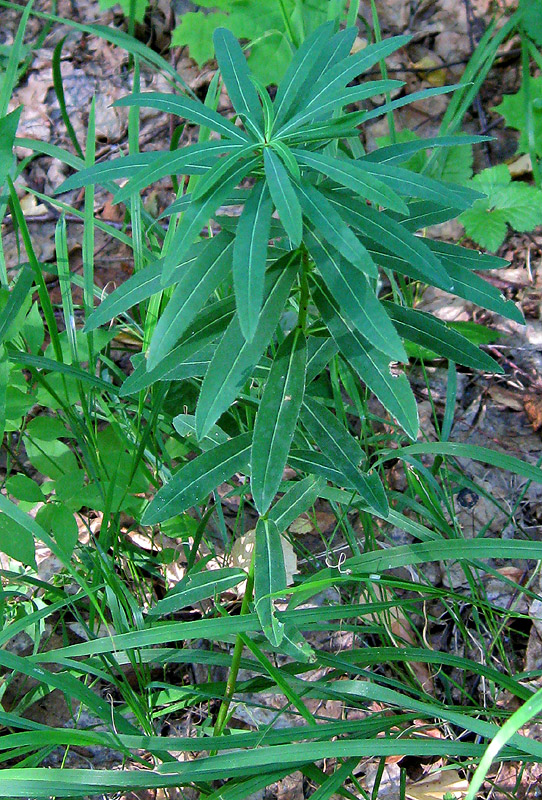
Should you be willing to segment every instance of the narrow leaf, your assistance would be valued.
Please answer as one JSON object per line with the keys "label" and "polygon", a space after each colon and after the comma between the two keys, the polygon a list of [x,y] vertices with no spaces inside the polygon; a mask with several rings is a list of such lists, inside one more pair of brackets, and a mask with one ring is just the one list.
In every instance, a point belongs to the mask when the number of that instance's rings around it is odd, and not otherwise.
{"label": "narrow leaf", "polygon": [[381,303],[377,298],[366,277],[353,272],[350,266],[343,261],[338,253],[320,237],[318,227],[314,230],[307,233],[306,240],[309,251],[330,292],[362,336],[392,359],[404,362],[408,361],[402,342]]}
{"label": "narrow leaf", "polygon": [[325,485],[325,480],[321,478],[314,478],[311,474],[309,476],[292,484],[286,493],[273,505],[269,511],[269,519],[275,522],[280,532],[286,530],[297,518],[311,507],[319,496]]}
{"label": "narrow leaf", "polygon": [[227,442],[203,453],[180,468],[173,476],[170,481],[161,488],[145,511],[141,520],[143,525],[150,525],[167,520],[198,504],[220,484],[229,479],[236,472],[246,470],[249,463],[252,434],[246,433],[231,439]]}
{"label": "narrow leaf", "polygon": [[269,519],[259,518],[255,533],[254,582],[255,609],[263,629],[264,633],[272,645],[279,646],[282,639],[284,624],[279,621],[275,614],[274,601],[270,595],[286,589],[286,572],[280,534],[277,525]]}
{"label": "narrow leaf", "polygon": [[252,341],[248,342],[244,339],[237,317],[233,319],[218,347],[203,382],[196,411],[196,421],[198,438],[202,438],[223,413],[227,410],[248,378],[269,343],[278,323],[291,287],[298,264],[298,256],[289,253],[278,261],[274,276],[278,271],[278,276],[263,306],[259,321]]}
{"label": "narrow leaf", "polygon": [[217,28],[214,32],[213,39],[216,57],[222,76],[230,98],[235,109],[243,118],[243,123],[251,122],[259,131],[263,133],[263,118],[262,109],[257,92],[250,78],[250,73],[245,56],[237,40],[231,31],[226,28]]}
{"label": "narrow leaf", "polygon": [[198,256],[185,270],[155,328],[147,354],[147,368],[150,372],[168,353],[181,337],[207,300],[209,296],[225,279],[231,267],[233,247],[233,240],[223,232],[218,236],[207,240],[202,248],[198,248]]}
{"label": "narrow leaf", "polygon": [[233,279],[237,313],[241,329],[247,341],[251,341],[255,333],[262,305],[264,293],[264,282],[272,212],[272,204],[265,181],[260,181],[254,187],[245,205],[238,223],[233,252]]}
{"label": "narrow leaf", "polygon": [[295,430],[304,393],[307,356],[306,336],[296,327],[285,339],[279,348],[273,362],[260,404],[255,423],[251,464],[252,468],[251,489],[256,507],[261,515],[266,513],[280,485],[288,454]]}
{"label": "narrow leaf", "polygon": [[313,398],[306,396],[301,413],[301,420],[323,453],[332,460],[334,465],[355,488],[368,505],[380,514],[387,515],[389,509],[385,492],[378,475],[363,472],[359,468],[360,462],[365,459],[365,455],[358,444],[343,426],[332,412]]}
{"label": "narrow leaf", "polygon": [[264,161],[265,173],[271,197],[283,225],[294,246],[298,247],[302,238],[302,213],[301,208],[288,173],[277,155],[269,148],[264,148]]}
{"label": "narrow leaf", "polygon": [[147,611],[149,616],[162,616],[173,613],[199,602],[204,599],[220,596],[222,592],[237,585],[246,578],[246,574],[243,570],[235,568],[223,568],[194,573],[189,573],[183,578],[159,601]]}

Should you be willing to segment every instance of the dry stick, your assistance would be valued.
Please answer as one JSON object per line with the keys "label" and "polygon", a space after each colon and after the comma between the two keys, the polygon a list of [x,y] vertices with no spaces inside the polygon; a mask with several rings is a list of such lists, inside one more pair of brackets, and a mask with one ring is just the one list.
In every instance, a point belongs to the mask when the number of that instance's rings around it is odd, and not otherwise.
{"label": "dry stick", "polygon": [[[472,26],[473,14],[470,0],[464,0],[468,28],[468,32],[471,51],[471,56],[473,55],[476,48]],[[479,121],[481,134],[487,127],[487,119],[481,101],[480,93],[478,92],[474,99],[474,105]],[[491,153],[488,142],[484,142],[484,151],[488,168],[492,166]]]}

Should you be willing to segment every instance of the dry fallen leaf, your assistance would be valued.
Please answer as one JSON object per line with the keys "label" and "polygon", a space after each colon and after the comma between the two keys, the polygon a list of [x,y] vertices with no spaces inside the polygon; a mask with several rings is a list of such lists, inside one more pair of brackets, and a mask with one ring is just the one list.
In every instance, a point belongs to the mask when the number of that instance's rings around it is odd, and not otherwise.
{"label": "dry fallen leaf", "polygon": [[[251,529],[244,535],[238,538],[234,543],[231,552],[230,561],[231,565],[245,570],[249,569],[255,544],[255,529]],[[293,577],[297,572],[297,558],[294,549],[288,540],[281,536],[281,539],[286,573],[287,585],[293,584]]]}
{"label": "dry fallen leaf", "polygon": [[423,80],[424,80],[432,86],[443,86],[446,82],[446,70],[441,67],[441,63],[439,59],[430,55],[426,55],[417,62],[412,64],[413,68],[420,71],[418,76]]}
{"label": "dry fallen leaf", "polygon": [[406,788],[406,797],[410,800],[442,800],[447,793],[451,794],[455,800],[463,800],[468,789],[468,782],[460,777],[459,773],[455,770],[447,770],[428,776],[410,787]]}
{"label": "dry fallen leaf", "polygon": [[524,406],[525,412],[535,431],[542,429],[542,399],[539,395],[533,394],[529,394],[524,397]]}

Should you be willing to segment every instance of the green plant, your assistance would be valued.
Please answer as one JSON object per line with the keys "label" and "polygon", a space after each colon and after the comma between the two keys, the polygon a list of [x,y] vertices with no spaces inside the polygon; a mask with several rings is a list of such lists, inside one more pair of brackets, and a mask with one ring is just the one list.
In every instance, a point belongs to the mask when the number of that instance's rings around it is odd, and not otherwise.
{"label": "green plant", "polygon": [[[19,676],[31,677],[37,686],[0,715],[9,732],[0,738],[1,756],[12,760],[0,774],[0,796],[67,797],[191,784],[204,798],[243,798],[299,769],[324,799],[336,792],[368,798],[357,768],[363,758],[391,756],[445,757],[448,764],[468,769],[507,714],[472,688],[471,675],[499,699],[506,690],[524,703],[534,692],[514,671],[497,629],[515,615],[493,608],[479,580],[492,558],[540,558],[541,546],[520,529],[516,540],[465,539],[454,515],[453,495],[469,482],[456,459],[472,458],[513,471],[527,480],[541,480],[541,470],[500,453],[448,441],[455,408],[455,362],[490,371],[499,367],[472,343],[473,328],[447,326],[413,308],[417,280],[433,283],[520,321],[519,311],[472,270],[502,266],[503,260],[414,236],[418,228],[453,217],[481,195],[397,165],[429,147],[446,150],[478,139],[451,137],[391,144],[367,156],[360,149],[357,125],[397,106],[344,115],[343,106],[396,86],[388,80],[344,86],[406,40],[400,38],[349,56],[354,29],[336,34],[330,22],[300,47],[274,100],[250,77],[240,47],[225,30],[215,34],[222,75],[238,117],[235,123],[217,114],[218,78],[213,81],[204,104],[180,95],[138,95],[137,90],[122,102],[131,106],[128,157],[95,165],[92,106],[86,148],[79,156],[34,142],[35,151],[51,153],[78,171],[63,188],[85,186],[84,210],[39,194],[40,201],[80,216],[83,225],[84,275],[70,274],[64,218],[56,229],[56,270],[63,292],[57,307],[43,289],[43,275],[16,194],[8,181],[11,220],[18,226],[26,253],[4,297],[7,366],[26,403],[39,402],[42,422],[27,420],[24,405],[9,418],[14,473],[18,447],[25,446],[38,480],[10,473],[0,500],[0,521],[16,523],[21,541],[46,543],[63,567],[49,583],[19,564],[5,574],[0,651],[5,690],[13,696]],[[435,600],[468,640],[464,594],[432,586],[417,565],[460,558],[467,581],[479,641],[492,632],[483,663],[428,648],[417,628]],[[416,402],[401,368],[412,345],[450,360],[445,416],[434,420],[441,442],[409,444],[417,435]],[[291,524],[319,500],[336,514],[336,531],[321,538],[329,567],[308,551],[309,566],[287,587],[282,543]],[[137,108],[147,101],[200,126],[198,144],[165,153],[139,153]],[[104,300],[93,279],[94,238],[97,227],[134,251],[135,275]],[[63,766],[72,748],[104,747],[142,769],[51,769],[47,757],[60,747]],[[253,517],[259,511],[253,566],[242,570],[220,560],[220,570],[209,570],[200,545],[221,560],[213,533],[227,551]],[[23,717],[30,703],[60,689],[79,705],[70,728],[29,721]],[[168,175],[181,176],[179,197],[158,222],[144,215],[139,190]],[[103,182],[125,205],[131,229],[119,230],[93,217],[93,182]],[[159,600],[154,592],[169,554],[158,546],[162,535],[177,539],[186,560],[186,576]],[[254,730],[237,730],[231,718],[237,703],[270,713],[258,691],[281,698],[269,722],[254,722]],[[230,668],[227,680],[178,681],[166,668],[185,664]],[[513,731],[499,758],[542,760],[541,745]],[[163,737],[162,720],[188,707],[196,711],[193,737]],[[128,379],[116,365],[111,350],[126,332],[141,348]],[[122,511],[147,524],[151,549],[143,554],[127,541]],[[335,631],[353,633],[352,648],[330,653],[310,636]],[[169,66],[135,40],[96,28],[170,75]],[[412,670],[414,664],[438,665],[439,697],[429,695]],[[389,491],[384,467],[397,460],[408,466],[405,492]],[[32,635],[33,652],[24,659],[3,646],[22,630]],[[240,613],[230,613],[221,591],[246,582]],[[307,605],[320,591],[340,587],[341,603]],[[59,508],[66,508],[88,532],[89,544],[74,543],[73,525]],[[398,636],[389,619],[401,609],[413,638]],[[353,557],[334,562],[336,532],[341,531]],[[42,644],[45,620],[65,637],[49,649]],[[414,543],[400,546],[385,537],[392,526],[406,530]],[[362,718],[336,719],[326,709],[338,701]],[[88,639],[71,645],[64,635],[75,619]],[[86,327],[75,329],[74,286],[84,289],[78,312]],[[226,526],[222,507],[230,500],[239,505],[233,525]],[[87,509],[102,509],[97,533],[88,525]],[[422,721],[442,724],[443,739],[428,735]],[[287,711],[295,719],[279,729],[273,722]],[[286,610],[277,610],[274,597],[290,596]],[[190,621],[170,616],[190,609],[196,612]],[[27,514],[44,497],[46,512]],[[336,758],[330,775],[318,764]],[[163,484],[142,515],[145,498]],[[226,212],[231,204],[244,207],[240,216]],[[78,715],[91,713],[90,728]],[[129,176],[120,189],[111,181]]]}
{"label": "green plant", "polygon": [[[188,46],[190,55],[200,66],[214,57],[213,34],[218,27],[226,27],[236,36],[249,41],[250,51],[248,62],[255,77],[266,85],[275,84],[282,78],[291,56],[292,44],[296,47],[322,23],[335,16],[339,19],[346,4],[344,0],[328,2],[324,0],[229,0],[207,0],[197,4],[214,11],[197,11],[184,13],[179,24],[173,33],[172,45]],[[357,10],[357,2],[352,2],[350,16]]]}

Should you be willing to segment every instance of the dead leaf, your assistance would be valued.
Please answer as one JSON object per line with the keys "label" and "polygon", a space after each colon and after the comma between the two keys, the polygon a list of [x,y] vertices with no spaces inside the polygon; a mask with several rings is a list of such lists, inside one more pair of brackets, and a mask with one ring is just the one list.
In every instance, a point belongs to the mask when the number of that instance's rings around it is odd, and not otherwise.
{"label": "dead leaf", "polygon": [[443,86],[446,82],[446,70],[442,67],[439,59],[431,55],[426,55],[417,62],[412,64],[413,69],[419,70],[418,74],[420,78],[428,83],[432,86]]}
{"label": "dead leaf", "polygon": [[542,399],[539,395],[533,394],[529,394],[524,397],[523,403],[526,414],[535,432],[542,428]]}
{"label": "dead leaf", "polygon": [[493,400],[501,406],[517,411],[522,411],[524,408],[524,402],[518,395],[518,391],[512,391],[502,386],[494,385],[489,388],[489,393]]}
{"label": "dead leaf", "polygon": [[512,178],[517,178],[532,174],[532,162],[529,154],[524,154],[507,165]]}
{"label": "dead leaf", "polygon": [[430,775],[406,789],[406,797],[410,800],[442,800],[447,793],[451,794],[455,800],[460,800],[465,797],[468,787],[468,782],[460,776],[456,770],[449,770]]}
{"label": "dead leaf", "polygon": [[[255,545],[255,529],[251,529],[244,535],[240,537],[235,541],[231,551],[230,561],[231,565],[248,571],[252,559],[252,555]],[[286,574],[286,583],[288,586],[293,584],[293,577],[298,571],[296,554],[291,544],[285,537],[281,537],[281,541],[283,552]]]}

